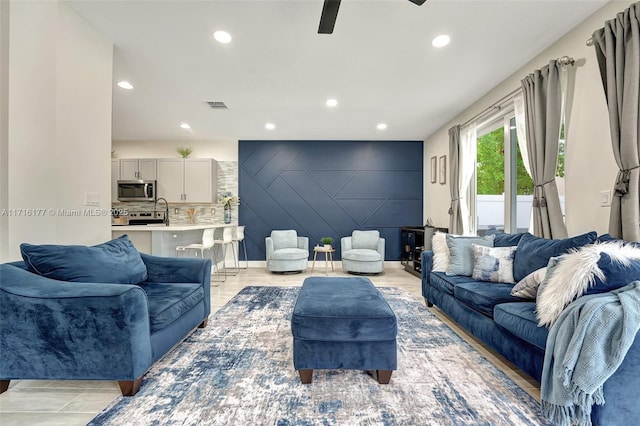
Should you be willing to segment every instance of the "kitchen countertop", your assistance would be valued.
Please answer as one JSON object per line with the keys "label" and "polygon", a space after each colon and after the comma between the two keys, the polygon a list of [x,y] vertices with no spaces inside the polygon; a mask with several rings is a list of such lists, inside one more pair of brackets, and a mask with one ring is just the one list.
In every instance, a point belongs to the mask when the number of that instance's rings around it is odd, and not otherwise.
{"label": "kitchen countertop", "polygon": [[163,232],[176,232],[180,231],[203,230],[209,228],[221,228],[233,226],[237,226],[230,224],[204,224],[182,225],[174,225],[166,226],[163,224],[153,224],[149,225],[112,225],[112,231],[140,231]]}

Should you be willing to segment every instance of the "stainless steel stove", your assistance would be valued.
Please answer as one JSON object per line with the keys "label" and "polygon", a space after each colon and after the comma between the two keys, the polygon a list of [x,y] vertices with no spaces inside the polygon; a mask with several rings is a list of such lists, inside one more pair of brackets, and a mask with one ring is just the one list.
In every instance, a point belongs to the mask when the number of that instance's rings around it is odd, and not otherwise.
{"label": "stainless steel stove", "polygon": [[161,224],[166,223],[166,211],[156,211],[129,211],[127,215],[120,215],[112,218],[112,225],[138,225]]}

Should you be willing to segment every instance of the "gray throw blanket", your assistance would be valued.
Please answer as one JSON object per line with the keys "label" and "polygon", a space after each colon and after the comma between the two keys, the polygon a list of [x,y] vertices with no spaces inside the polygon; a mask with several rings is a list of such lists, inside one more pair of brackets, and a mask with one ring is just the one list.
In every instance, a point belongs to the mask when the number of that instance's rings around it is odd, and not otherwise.
{"label": "gray throw blanket", "polygon": [[640,281],[634,281],[626,286],[607,293],[589,295],[578,298],[565,309],[550,330],[547,341],[541,385],[541,405],[543,415],[558,426],[569,425],[591,425],[591,412],[593,404],[604,405],[603,384],[617,370],[633,342],[640,327]]}

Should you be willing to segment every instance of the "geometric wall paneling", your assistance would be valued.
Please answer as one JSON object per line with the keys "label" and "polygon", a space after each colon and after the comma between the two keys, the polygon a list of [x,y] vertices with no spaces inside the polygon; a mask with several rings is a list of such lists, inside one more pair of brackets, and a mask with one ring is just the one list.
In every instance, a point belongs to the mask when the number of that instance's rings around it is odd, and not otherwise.
{"label": "geometric wall paneling", "polygon": [[339,239],[357,229],[376,229],[387,239],[386,260],[400,260],[400,226],[421,225],[422,219],[423,141],[239,141],[239,194],[242,202],[239,206],[239,223],[246,226],[245,235],[249,260],[265,260],[264,239],[274,229],[295,229],[299,235],[309,236],[311,248],[324,236],[334,237],[335,258],[340,259]]}

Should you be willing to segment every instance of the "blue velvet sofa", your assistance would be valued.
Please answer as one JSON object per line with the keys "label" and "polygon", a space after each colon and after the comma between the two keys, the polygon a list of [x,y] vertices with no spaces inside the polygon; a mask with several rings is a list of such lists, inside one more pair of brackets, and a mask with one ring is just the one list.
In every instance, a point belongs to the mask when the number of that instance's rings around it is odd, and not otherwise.
{"label": "blue velvet sofa", "polygon": [[[44,276],[32,271],[33,265],[25,262],[0,264],[0,393],[7,390],[11,379],[63,380],[118,380],[123,396],[133,396],[140,388],[143,376],[152,365],[195,328],[205,326],[210,312],[210,279],[211,261],[193,258],[176,258],[156,257],[137,252],[129,242],[118,239],[100,246],[102,260],[74,256],[72,261],[94,266],[98,274],[103,273],[104,279],[85,282],[78,275],[70,282]],[[134,283],[118,283],[129,266],[118,268],[119,260],[104,268],[104,258],[128,256],[126,260],[135,259],[137,268],[141,268],[143,281]]]}
{"label": "blue velvet sofa", "polygon": [[[480,282],[468,276],[455,276],[447,275],[443,272],[433,272],[433,251],[426,251],[421,254],[422,264],[422,294],[428,307],[435,305],[448,316],[469,332],[536,380],[541,381],[548,328],[538,326],[535,311],[535,301],[512,296],[510,291],[514,284]],[[593,425],[625,425],[636,424],[640,418],[640,404],[638,404],[638,391],[640,387],[640,337],[636,336],[635,340],[623,362],[614,375],[607,380],[604,385],[605,405],[594,405],[591,417]],[[494,246],[499,247],[517,246],[522,234],[500,234],[495,237]],[[543,250],[538,250],[532,253],[528,253],[525,262],[537,262],[542,265],[551,256],[542,256]],[[595,239],[595,233],[589,233],[586,241],[580,241],[574,247],[590,243]]]}

